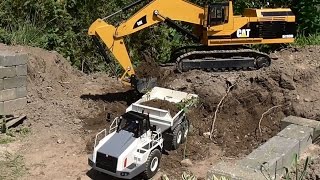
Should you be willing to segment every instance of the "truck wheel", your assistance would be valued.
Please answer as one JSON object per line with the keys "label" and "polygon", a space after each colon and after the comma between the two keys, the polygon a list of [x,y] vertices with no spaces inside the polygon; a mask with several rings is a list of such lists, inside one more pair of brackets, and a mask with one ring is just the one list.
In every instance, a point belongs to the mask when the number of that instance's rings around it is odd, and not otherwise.
{"label": "truck wheel", "polygon": [[143,176],[145,179],[149,179],[153,177],[157,172],[159,168],[160,165],[161,153],[159,149],[155,149],[150,153],[148,158],[146,162],[146,168],[144,172],[143,171]]}
{"label": "truck wheel", "polygon": [[182,143],[183,133],[181,127],[181,125],[178,125],[173,131],[172,147],[174,151],[175,150],[178,149],[179,145]]}
{"label": "truck wheel", "polygon": [[189,132],[189,121],[186,119],[183,125],[184,129],[182,138],[181,143],[185,143],[187,139],[187,136]]}

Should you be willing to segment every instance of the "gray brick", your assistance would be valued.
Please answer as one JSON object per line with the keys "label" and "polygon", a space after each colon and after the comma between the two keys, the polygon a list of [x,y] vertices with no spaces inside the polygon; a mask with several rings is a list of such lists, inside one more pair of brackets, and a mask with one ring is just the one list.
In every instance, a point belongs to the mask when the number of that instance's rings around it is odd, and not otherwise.
{"label": "gray brick", "polygon": [[25,54],[18,53],[7,51],[0,51],[0,66],[4,66],[8,67],[13,66],[26,64],[27,62],[27,55]]}
{"label": "gray brick", "polygon": [[289,116],[281,120],[281,125],[282,129],[283,129],[289,125],[292,124],[294,124],[309,127],[314,129],[313,138],[314,139],[320,136],[320,121],[317,121],[309,119],[293,116]]}
{"label": "gray brick", "polygon": [[4,89],[8,89],[20,87],[26,86],[27,80],[26,76],[16,76],[18,77],[9,78],[5,78],[3,81],[4,85]]}
{"label": "gray brick", "polygon": [[27,95],[27,88],[25,87],[18,87],[20,88],[16,88],[16,98],[20,98],[28,96]]}
{"label": "gray brick", "polygon": [[0,102],[11,100],[18,98],[16,96],[16,88],[12,88],[14,89],[10,89],[2,90],[0,92]]}
{"label": "gray brick", "polygon": [[0,115],[4,115],[4,103],[2,102],[0,102]]}
{"label": "gray brick", "polygon": [[0,79],[0,90],[3,90],[4,88],[3,79]]}
{"label": "gray brick", "polygon": [[21,110],[21,109],[25,108],[25,107],[27,103],[27,98],[20,98],[18,99],[7,101],[4,102],[4,113],[5,115],[12,114],[14,115],[17,110]]}
{"label": "gray brick", "polygon": [[7,78],[15,77],[16,75],[16,68],[14,67],[1,67],[0,65],[0,79]]}
{"label": "gray brick", "polygon": [[282,174],[284,170],[283,167],[290,167],[295,155],[298,154],[299,150],[299,140],[285,138],[283,137],[275,136],[266,142],[266,143],[259,147],[250,154],[245,158],[238,163],[246,167],[251,168],[258,170],[260,169],[262,164],[268,169],[269,173],[273,174],[277,173],[278,174]]}
{"label": "gray brick", "polygon": [[20,65],[16,66],[16,72],[17,76],[26,76],[27,74],[27,65],[26,64],[24,65]]}
{"label": "gray brick", "polygon": [[299,141],[299,155],[304,152],[304,151],[307,147],[308,146],[312,144],[313,130],[313,128],[292,124],[288,126],[280,132],[279,131],[278,136],[284,137],[286,138],[295,139]]}
{"label": "gray brick", "polygon": [[253,169],[244,167],[239,165],[235,163],[231,163],[221,162],[219,164],[215,166],[207,172],[207,180],[212,180],[214,175],[215,176],[218,178],[223,177],[234,180],[265,180],[265,179],[261,172],[256,171]]}

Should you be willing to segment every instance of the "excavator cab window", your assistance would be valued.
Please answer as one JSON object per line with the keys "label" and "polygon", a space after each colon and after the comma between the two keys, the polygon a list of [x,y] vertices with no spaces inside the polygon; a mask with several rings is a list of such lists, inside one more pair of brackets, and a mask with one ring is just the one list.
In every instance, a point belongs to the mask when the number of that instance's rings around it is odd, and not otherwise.
{"label": "excavator cab window", "polygon": [[229,7],[228,9],[229,4],[227,3],[214,3],[210,5],[209,4],[208,22],[209,20],[208,24],[211,26],[223,24],[228,22],[228,18],[229,12],[228,13]]}

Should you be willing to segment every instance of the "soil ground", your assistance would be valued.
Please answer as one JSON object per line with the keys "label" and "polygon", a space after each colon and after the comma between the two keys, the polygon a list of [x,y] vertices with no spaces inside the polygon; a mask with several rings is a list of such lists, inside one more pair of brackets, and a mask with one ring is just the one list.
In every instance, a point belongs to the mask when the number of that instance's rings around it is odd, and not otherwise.
{"label": "soil ground", "polygon": [[168,110],[172,115],[173,116],[179,112],[180,111],[177,106],[176,104],[170,102],[165,100],[155,99],[154,100],[146,101],[141,103],[141,105],[149,106],[152,107],[161,109],[166,110]]}
{"label": "soil ground", "polygon": [[[200,178],[204,178],[208,169],[213,165],[222,160],[232,161],[247,154],[280,131],[280,120],[285,116],[294,115],[312,119],[320,120],[320,99],[319,95],[320,87],[320,46],[302,48],[292,48],[279,51],[271,55],[277,58],[270,67],[254,71],[228,72],[207,72],[195,70],[181,74],[174,73],[172,68],[161,68],[161,86],[177,90],[198,94],[200,98],[200,102],[197,107],[188,110],[187,117],[191,123],[189,136],[186,143],[180,146],[178,150],[164,152],[161,167],[159,174],[166,174],[171,178],[179,179],[183,171],[190,171]],[[127,106],[139,99],[140,95],[135,93],[128,87],[122,85],[114,78],[102,73],[87,75],[72,68],[65,59],[55,52],[50,52],[36,48],[17,46],[13,47],[0,44],[0,50],[9,50],[23,52],[29,54],[28,67],[28,101],[27,108],[20,112],[28,117],[23,126],[30,129],[31,133],[26,137],[17,139],[13,142],[1,146],[0,151],[10,151],[23,156],[27,171],[20,179],[110,179],[110,177],[91,171],[87,163],[87,154],[91,152],[93,139],[96,133],[110,125],[110,120],[124,113]],[[219,108],[216,119],[213,140],[205,136],[205,132],[210,132],[216,109],[219,102],[231,85],[235,85]],[[183,167],[180,162],[185,157],[192,161],[193,165],[188,167]],[[261,118],[261,134],[259,128],[259,122]],[[319,167],[314,172],[319,174]],[[261,115],[268,111],[265,116]]]}

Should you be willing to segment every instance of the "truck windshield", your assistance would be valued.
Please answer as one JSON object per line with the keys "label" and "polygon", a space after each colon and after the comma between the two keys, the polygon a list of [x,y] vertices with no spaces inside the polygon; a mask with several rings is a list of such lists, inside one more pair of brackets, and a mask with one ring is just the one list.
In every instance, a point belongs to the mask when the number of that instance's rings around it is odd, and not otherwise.
{"label": "truck windshield", "polygon": [[135,120],[125,119],[126,118],[121,118],[118,128],[118,131],[123,130],[130,132],[134,134],[134,137],[138,137],[139,127],[139,121]]}

